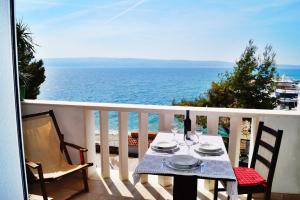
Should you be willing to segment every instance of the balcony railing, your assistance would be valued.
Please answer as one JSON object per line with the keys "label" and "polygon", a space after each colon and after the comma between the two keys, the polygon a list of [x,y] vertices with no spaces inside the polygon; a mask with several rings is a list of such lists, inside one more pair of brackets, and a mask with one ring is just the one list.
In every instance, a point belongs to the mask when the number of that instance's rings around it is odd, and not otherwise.
{"label": "balcony railing", "polygon": [[[89,162],[95,162],[97,158],[95,147],[95,112],[99,112],[100,135],[101,151],[101,174],[103,178],[110,177],[109,152],[109,112],[113,111],[118,112],[119,136],[119,176],[121,180],[127,180],[129,175],[128,166],[128,112],[138,112],[138,127],[139,131],[138,144],[138,153],[139,159],[142,159],[148,147],[148,113],[157,113],[159,116],[159,131],[170,131],[174,119],[174,115],[185,115],[185,111],[189,108],[193,131],[196,126],[196,116],[207,116],[207,122],[208,134],[217,134],[220,117],[230,117],[230,128],[228,153],[233,166],[237,166],[239,162],[241,131],[241,125],[243,118],[251,118],[250,150],[249,155],[252,155],[255,138],[259,121],[264,121],[267,125],[277,129],[282,129],[284,133],[273,185],[273,191],[283,193],[300,193],[300,175],[299,171],[300,167],[300,111],[294,111],[267,110],[249,109],[242,109],[220,108],[168,106],[129,104],[97,103],[60,101],[25,100],[22,105],[22,114],[34,113],[53,109],[58,119],[59,124],[65,136],[65,140],[71,142],[87,147],[89,149],[87,157]],[[161,178],[159,182],[163,185],[169,184],[170,180]],[[76,160],[77,156],[76,152],[70,152],[71,156]],[[142,182],[147,182],[147,177],[144,177]],[[260,170],[264,170],[261,166]],[[93,173],[93,169],[89,172]]]}

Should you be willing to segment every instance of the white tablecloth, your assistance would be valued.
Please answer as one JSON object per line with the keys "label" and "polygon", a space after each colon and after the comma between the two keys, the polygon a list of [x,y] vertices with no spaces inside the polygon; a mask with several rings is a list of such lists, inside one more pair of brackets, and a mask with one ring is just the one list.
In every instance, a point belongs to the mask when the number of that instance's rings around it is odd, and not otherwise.
{"label": "white tablecloth", "polygon": [[[136,184],[139,180],[141,174],[169,175],[197,176],[200,178],[224,179],[228,180],[227,183],[227,192],[231,197],[231,199],[237,199],[237,184],[235,176],[221,136],[217,136],[201,135],[199,139],[201,143],[206,141],[221,146],[225,153],[220,156],[204,156],[197,153],[191,148],[190,152],[193,156],[201,160],[203,164],[198,169],[189,171],[181,171],[172,169],[168,167],[164,164],[163,160],[176,154],[188,154],[188,148],[186,145],[180,146],[180,150],[172,154],[166,153],[162,153],[156,152],[149,148],[145,155],[143,159],[138,165],[135,170],[133,174],[134,181]],[[166,140],[170,140],[174,139],[173,134],[169,133],[159,133],[156,137],[152,144],[154,144],[159,141]],[[183,134],[177,134],[176,139],[179,143],[183,143]]]}

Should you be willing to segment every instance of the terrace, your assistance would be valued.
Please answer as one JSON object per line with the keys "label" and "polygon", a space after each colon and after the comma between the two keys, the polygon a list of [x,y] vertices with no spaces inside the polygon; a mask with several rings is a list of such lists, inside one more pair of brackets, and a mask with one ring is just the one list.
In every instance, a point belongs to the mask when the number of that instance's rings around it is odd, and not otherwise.
{"label": "terrace", "polygon": [[[93,103],[79,102],[26,100],[22,104],[22,115],[46,111],[52,109],[55,113],[60,127],[64,135],[66,141],[88,148],[87,159],[88,162],[93,162],[94,166],[88,170],[90,192],[76,197],[75,199],[172,199],[172,179],[169,177],[163,177],[151,175],[143,179],[141,183],[134,185],[131,175],[136,165],[142,158],[148,147],[148,114],[156,112],[159,116],[159,131],[170,131],[174,115],[184,115],[187,108],[178,106],[168,106],[128,104]],[[300,128],[300,111],[294,111],[216,108],[192,107],[188,107],[191,112],[192,130],[196,129],[196,116],[205,116],[207,119],[208,134],[217,134],[220,117],[226,117],[230,118],[230,129],[228,149],[228,155],[233,166],[238,166],[240,157],[241,125],[243,118],[251,118],[251,128],[249,156],[253,150],[253,146],[257,127],[259,121],[264,121],[267,125],[276,129],[282,129],[284,133],[272,188],[272,199],[300,199],[300,180],[299,144],[300,138],[299,132]],[[56,183],[47,185],[47,190],[50,196],[56,199],[64,199],[82,185],[76,174]],[[138,124],[140,136],[138,139],[138,158],[130,158],[128,155],[128,113],[133,112],[138,113]],[[109,112],[118,112],[119,134],[118,132],[119,148],[119,155],[113,155],[109,153]],[[213,199],[213,181],[205,180],[199,180],[198,195],[198,199]],[[99,112],[100,136],[100,144],[101,154],[96,152],[97,131],[95,125],[95,113]],[[39,187],[29,187],[29,192],[35,194],[39,194]],[[70,151],[70,155],[72,159],[79,162],[77,152]],[[262,164],[256,169],[264,175],[265,169]],[[218,198],[226,199],[226,194],[224,194]],[[254,199],[262,199],[262,196],[254,196]],[[242,200],[245,197],[239,196]]]}
{"label": "terrace", "polygon": [[[155,113],[159,115],[159,132],[170,131],[174,115],[184,115],[187,107],[168,106],[98,103],[30,100],[26,100],[20,104],[20,91],[18,77],[17,43],[15,29],[15,0],[0,0],[0,52],[1,112],[0,124],[1,130],[0,161],[0,199],[27,199],[27,190],[20,115],[20,106],[22,110],[22,115],[50,110],[54,110],[66,141],[88,148],[87,161],[95,163],[93,167],[89,168],[88,173],[90,192],[76,197],[75,199],[172,199],[172,178],[149,175],[142,179],[142,183],[133,184],[131,174],[137,164],[143,157],[148,147],[148,118],[150,113]],[[208,134],[212,135],[217,134],[220,117],[228,117],[230,121],[230,130],[228,148],[228,155],[233,166],[238,166],[240,157],[241,123],[244,118],[251,118],[251,128],[249,153],[251,157],[258,122],[263,121],[269,126],[275,129],[282,129],[284,133],[274,178],[272,194],[272,199],[300,199],[300,160],[300,111],[292,111],[216,108],[190,107],[193,130],[196,126],[196,116],[203,116],[207,118]],[[47,184],[47,190],[50,196],[56,199],[64,199],[80,187],[81,182],[78,178],[78,173],[52,184]],[[138,142],[138,158],[129,158],[128,153],[128,115],[132,112],[138,113],[138,131],[140,135]],[[117,156],[109,153],[109,112],[117,112],[119,128],[118,135],[119,152]],[[243,32],[248,32],[244,25],[252,25],[254,17],[263,22],[261,26],[265,32],[266,21],[268,16],[282,22],[279,18],[286,16],[290,19],[297,18],[292,15],[286,15],[292,11],[282,12],[279,17],[274,10],[274,5],[265,8],[273,12],[275,17],[262,10],[265,20],[261,20],[260,16],[255,12],[257,5],[253,4],[255,8],[247,6],[245,10],[251,11],[254,15],[249,15],[249,23],[242,23]],[[199,199],[212,199],[213,195],[211,191],[213,182],[208,180],[199,180],[198,195]],[[40,188],[29,185],[29,193],[40,195]],[[78,152],[70,151],[72,160],[79,162]],[[101,153],[96,153],[96,145],[99,141],[101,146]],[[283,35],[269,35],[269,38],[284,38]],[[211,29],[214,33],[219,32],[222,39],[226,31],[217,31]],[[264,174],[265,170],[263,166],[258,166],[257,170]],[[97,118],[100,130],[98,135],[95,125]],[[240,10],[240,7],[233,7],[227,11],[231,15],[233,9]],[[259,23],[254,23],[256,32],[260,30]],[[217,12],[211,12],[216,19],[220,9],[218,7]],[[226,194],[224,193],[218,197],[226,200]],[[28,5],[30,14],[35,12],[30,9],[35,6]],[[281,30],[275,32],[272,28],[272,33],[282,34]],[[37,2],[39,11],[44,7]],[[37,196],[30,196],[31,199],[41,199]],[[202,31],[196,22],[196,30]],[[190,38],[196,45],[198,40]],[[182,39],[182,32],[176,30]],[[259,196],[254,196],[254,199],[263,199]],[[293,39],[293,35],[284,35]],[[95,112],[101,117],[95,118]],[[89,13],[87,18],[94,18]],[[252,34],[253,26],[249,26]],[[278,40],[279,44],[286,41]],[[298,41],[291,40],[295,45]],[[219,49],[219,42],[215,42],[217,46]],[[296,7],[292,4],[287,7]],[[293,30],[294,36],[298,33]],[[182,44],[176,46],[183,48]],[[42,23],[46,22],[41,17]],[[205,20],[211,16],[205,16]],[[226,26],[231,30],[232,26]],[[246,38],[241,34],[240,38]],[[179,20],[175,19],[176,25]],[[93,39],[89,41],[96,43]],[[148,41],[148,37],[143,37]],[[229,37],[228,41],[232,43]]]}

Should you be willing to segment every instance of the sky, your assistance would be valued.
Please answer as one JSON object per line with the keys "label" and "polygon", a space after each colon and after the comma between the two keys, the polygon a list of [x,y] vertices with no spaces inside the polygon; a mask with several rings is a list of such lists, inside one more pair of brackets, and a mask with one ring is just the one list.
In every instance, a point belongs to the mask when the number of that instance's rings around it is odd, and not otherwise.
{"label": "sky", "polygon": [[16,14],[18,19],[29,25],[35,42],[40,45],[36,48],[38,58],[91,57],[145,58],[156,59],[197,60],[214,60],[234,62],[238,59],[250,39],[253,39],[261,53],[266,44],[271,44],[276,52],[276,62],[282,64],[300,64],[300,0],[165,0],[40,0],[16,0]]}

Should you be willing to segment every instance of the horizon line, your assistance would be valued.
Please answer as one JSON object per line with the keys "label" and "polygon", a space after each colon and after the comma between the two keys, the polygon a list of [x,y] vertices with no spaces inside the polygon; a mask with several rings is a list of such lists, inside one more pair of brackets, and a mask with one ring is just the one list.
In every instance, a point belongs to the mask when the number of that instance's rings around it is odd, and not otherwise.
{"label": "horizon line", "polygon": [[[168,61],[187,62],[219,62],[231,64],[235,64],[236,62],[237,61],[232,61],[214,60],[208,60],[190,59],[177,59],[159,58],[151,58],[127,57],[97,57],[94,56],[90,57],[50,57],[38,58],[41,59],[79,59],[121,59],[119,60],[124,59],[140,60],[159,61]],[[296,66],[300,66],[300,64],[294,64],[280,63],[276,63],[276,65],[281,65]]]}

